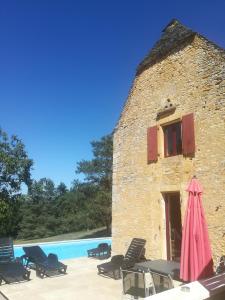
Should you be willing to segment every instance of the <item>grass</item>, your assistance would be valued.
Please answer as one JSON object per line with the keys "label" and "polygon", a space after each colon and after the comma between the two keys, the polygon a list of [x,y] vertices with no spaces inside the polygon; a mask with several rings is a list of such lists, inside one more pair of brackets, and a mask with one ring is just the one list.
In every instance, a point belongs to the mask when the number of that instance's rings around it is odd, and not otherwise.
{"label": "grass", "polygon": [[36,239],[28,240],[16,240],[15,239],[14,244],[22,244],[35,243],[52,242],[57,241],[72,240],[79,239],[92,238],[105,237],[109,236],[107,233],[106,229],[103,227],[101,228],[91,230],[76,232],[58,235],[45,238]]}

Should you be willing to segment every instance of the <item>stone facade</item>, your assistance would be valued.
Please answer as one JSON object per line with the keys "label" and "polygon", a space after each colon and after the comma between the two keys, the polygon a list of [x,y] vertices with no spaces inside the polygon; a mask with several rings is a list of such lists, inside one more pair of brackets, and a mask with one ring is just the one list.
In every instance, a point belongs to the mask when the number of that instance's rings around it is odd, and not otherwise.
{"label": "stone facade", "polygon": [[[196,175],[204,188],[203,201],[214,258],[225,254],[225,51],[198,34],[191,31],[176,21],[172,21],[164,30],[162,37],[150,53],[139,66],[132,87],[120,118],[114,132],[113,179],[112,230],[112,247],[113,253],[124,253],[133,237],[146,238],[146,258],[166,258],[166,233],[164,192],[180,191],[180,197],[182,221],[184,216],[188,196],[185,190],[192,176]],[[164,154],[162,125],[175,120],[180,120],[182,116],[194,112],[195,139],[196,149],[194,158],[186,158],[180,155],[165,158]],[[159,154],[157,163],[147,164],[147,128],[158,124],[158,144]],[[168,99],[176,109],[163,117],[157,119],[157,113],[164,108]]]}

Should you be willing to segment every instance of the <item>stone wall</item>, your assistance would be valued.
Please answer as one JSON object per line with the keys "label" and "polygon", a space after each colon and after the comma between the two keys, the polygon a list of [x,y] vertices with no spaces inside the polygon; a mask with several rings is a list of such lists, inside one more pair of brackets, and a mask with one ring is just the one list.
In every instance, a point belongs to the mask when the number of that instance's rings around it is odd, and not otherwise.
{"label": "stone wall", "polygon": [[[166,258],[165,208],[162,192],[171,191],[180,191],[181,201],[182,221],[187,200],[186,186],[193,175],[197,175],[204,188],[203,203],[207,220],[214,258],[225,253],[225,52],[196,34],[191,43],[173,53],[162,60],[146,68],[136,76],[128,98],[114,133],[113,180],[112,233],[112,247],[113,253],[125,253],[132,237],[138,237],[147,239],[146,250],[146,258]],[[195,158],[185,158],[181,155],[164,158],[161,125],[174,120],[179,120],[182,116],[194,112],[196,149]],[[147,164],[147,128],[159,124],[159,160],[155,163]],[[156,114],[168,99],[176,106],[175,112],[156,121]]]}

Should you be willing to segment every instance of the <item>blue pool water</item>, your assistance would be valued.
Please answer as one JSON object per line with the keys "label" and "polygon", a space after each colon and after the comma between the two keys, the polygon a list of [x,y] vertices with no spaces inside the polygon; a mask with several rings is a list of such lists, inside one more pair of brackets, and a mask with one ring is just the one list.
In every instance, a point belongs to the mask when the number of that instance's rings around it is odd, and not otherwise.
{"label": "blue pool water", "polygon": [[[103,239],[94,239],[82,240],[63,242],[39,244],[39,246],[43,249],[46,254],[53,253],[57,254],[60,260],[67,259],[82,257],[88,256],[87,255],[87,250],[90,249],[95,248],[100,243],[107,243],[111,246],[111,238],[107,238]],[[14,246],[15,257],[19,257],[23,255],[24,253],[22,247],[23,246]]]}

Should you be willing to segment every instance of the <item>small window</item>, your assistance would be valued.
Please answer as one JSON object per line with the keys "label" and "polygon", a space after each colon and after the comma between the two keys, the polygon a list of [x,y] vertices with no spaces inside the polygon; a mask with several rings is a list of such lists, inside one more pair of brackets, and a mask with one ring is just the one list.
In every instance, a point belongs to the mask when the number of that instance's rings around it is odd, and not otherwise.
{"label": "small window", "polygon": [[163,127],[164,137],[164,156],[166,157],[173,156],[177,155],[182,154],[182,143],[181,126],[181,122],[177,122]]}

